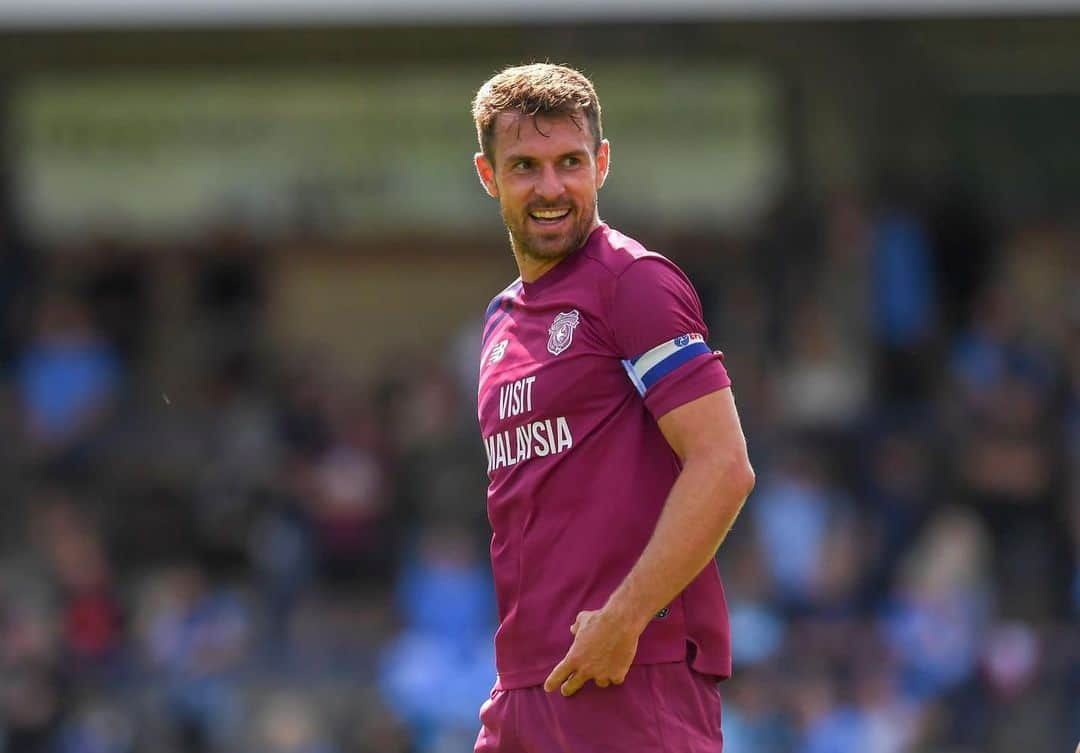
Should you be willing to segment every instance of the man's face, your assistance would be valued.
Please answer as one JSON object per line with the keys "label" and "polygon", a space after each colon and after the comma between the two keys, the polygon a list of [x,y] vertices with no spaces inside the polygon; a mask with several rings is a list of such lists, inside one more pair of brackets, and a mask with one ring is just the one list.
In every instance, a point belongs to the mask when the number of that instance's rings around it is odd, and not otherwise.
{"label": "man's face", "polygon": [[605,140],[593,154],[593,137],[583,115],[575,120],[566,115],[530,116],[513,113],[501,113],[496,120],[492,162],[481,153],[476,155],[477,172],[488,193],[499,200],[502,217],[511,235],[515,249],[522,255],[535,261],[552,261],[563,257],[582,246],[597,218],[597,192],[606,177],[609,159],[609,145]]}

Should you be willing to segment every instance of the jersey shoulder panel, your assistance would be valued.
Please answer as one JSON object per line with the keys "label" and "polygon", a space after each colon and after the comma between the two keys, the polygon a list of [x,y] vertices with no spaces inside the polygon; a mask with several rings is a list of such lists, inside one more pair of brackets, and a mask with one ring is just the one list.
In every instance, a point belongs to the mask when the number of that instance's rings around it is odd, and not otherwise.
{"label": "jersey shoulder panel", "polygon": [[496,312],[502,304],[511,299],[520,291],[521,281],[520,277],[512,282],[492,298],[486,309],[484,316],[484,321],[485,325]]}
{"label": "jersey shoulder panel", "polygon": [[587,257],[604,269],[614,278],[618,279],[632,264],[641,259],[653,258],[668,261],[661,254],[648,250],[638,241],[611,228],[605,228],[604,235],[602,242],[594,244],[587,249]]}
{"label": "jersey shoulder panel", "polygon": [[482,335],[481,340],[482,346],[486,345],[488,339],[498,323],[509,313],[513,299],[521,292],[521,279],[519,278],[504,289],[491,300],[485,312],[482,328]]}

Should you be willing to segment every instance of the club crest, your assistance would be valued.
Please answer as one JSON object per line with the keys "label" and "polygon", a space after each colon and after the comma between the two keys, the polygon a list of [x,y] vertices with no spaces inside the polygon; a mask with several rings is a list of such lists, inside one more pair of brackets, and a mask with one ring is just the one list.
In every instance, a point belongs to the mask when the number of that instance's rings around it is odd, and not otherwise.
{"label": "club crest", "polygon": [[580,316],[577,310],[558,314],[549,328],[549,337],[547,348],[551,354],[558,355],[571,346],[574,330],[579,323]]}

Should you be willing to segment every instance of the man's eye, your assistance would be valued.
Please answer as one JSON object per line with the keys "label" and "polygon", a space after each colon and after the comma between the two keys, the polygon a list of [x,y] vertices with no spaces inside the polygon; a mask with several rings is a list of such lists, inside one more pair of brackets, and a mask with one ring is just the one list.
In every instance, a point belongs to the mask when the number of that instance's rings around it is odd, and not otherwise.
{"label": "man's eye", "polygon": [[563,163],[565,167],[577,167],[580,163],[580,159],[576,157],[571,157],[564,158]]}
{"label": "man's eye", "polygon": [[511,165],[511,170],[522,170],[526,169],[530,166],[528,161],[524,160],[520,160],[515,162]]}

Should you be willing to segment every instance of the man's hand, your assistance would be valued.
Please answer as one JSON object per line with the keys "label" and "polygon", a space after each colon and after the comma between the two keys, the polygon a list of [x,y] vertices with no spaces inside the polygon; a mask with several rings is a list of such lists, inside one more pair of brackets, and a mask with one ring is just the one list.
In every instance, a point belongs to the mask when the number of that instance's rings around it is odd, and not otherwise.
{"label": "man's hand", "polygon": [[560,687],[562,695],[569,697],[578,691],[590,678],[600,687],[606,687],[610,684],[620,685],[624,680],[636,653],[639,637],[645,626],[632,625],[630,620],[619,618],[608,610],[580,611],[570,630],[575,637],[572,645],[564,659],[556,666],[544,683],[544,691],[551,692]]}

